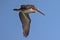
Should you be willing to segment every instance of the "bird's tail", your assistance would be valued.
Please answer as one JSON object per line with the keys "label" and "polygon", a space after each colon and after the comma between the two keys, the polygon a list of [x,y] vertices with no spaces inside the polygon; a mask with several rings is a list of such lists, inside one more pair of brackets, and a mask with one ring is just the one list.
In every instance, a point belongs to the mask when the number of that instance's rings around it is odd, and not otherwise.
{"label": "bird's tail", "polygon": [[15,11],[19,11],[21,9],[12,9]]}

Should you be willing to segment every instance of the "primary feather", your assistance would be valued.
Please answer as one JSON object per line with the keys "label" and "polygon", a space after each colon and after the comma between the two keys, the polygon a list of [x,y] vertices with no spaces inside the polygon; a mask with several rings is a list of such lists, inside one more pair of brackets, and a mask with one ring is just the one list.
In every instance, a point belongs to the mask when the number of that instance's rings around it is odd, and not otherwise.
{"label": "primary feather", "polygon": [[20,11],[19,16],[22,24],[23,32],[24,36],[27,37],[29,33],[30,29],[30,25],[31,21],[29,15],[24,13],[21,13]]}

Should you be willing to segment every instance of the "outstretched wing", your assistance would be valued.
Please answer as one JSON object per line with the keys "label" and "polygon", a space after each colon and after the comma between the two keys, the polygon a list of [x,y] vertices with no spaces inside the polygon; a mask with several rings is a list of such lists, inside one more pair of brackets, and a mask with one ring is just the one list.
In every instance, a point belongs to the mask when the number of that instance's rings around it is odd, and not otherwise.
{"label": "outstretched wing", "polygon": [[28,35],[30,30],[30,26],[31,20],[28,14],[26,13],[21,13],[20,11],[19,15],[22,25],[23,30],[23,34],[26,38]]}

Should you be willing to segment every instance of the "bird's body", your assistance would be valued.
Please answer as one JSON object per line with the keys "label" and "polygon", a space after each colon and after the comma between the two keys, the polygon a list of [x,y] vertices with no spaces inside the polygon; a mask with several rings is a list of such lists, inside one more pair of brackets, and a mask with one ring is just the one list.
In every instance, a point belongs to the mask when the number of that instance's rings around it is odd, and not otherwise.
{"label": "bird's body", "polygon": [[19,17],[21,21],[22,25],[23,31],[24,36],[27,37],[29,33],[30,29],[30,26],[31,20],[29,16],[30,13],[33,13],[38,12],[42,14],[42,15],[46,15],[45,14],[38,10],[34,5],[28,4],[26,5],[21,5],[21,8],[17,9],[14,9],[14,11],[18,11],[19,13]]}
{"label": "bird's body", "polygon": [[30,14],[28,13],[33,13],[37,11],[32,9],[23,10],[19,10],[15,9],[19,12],[26,13]]}

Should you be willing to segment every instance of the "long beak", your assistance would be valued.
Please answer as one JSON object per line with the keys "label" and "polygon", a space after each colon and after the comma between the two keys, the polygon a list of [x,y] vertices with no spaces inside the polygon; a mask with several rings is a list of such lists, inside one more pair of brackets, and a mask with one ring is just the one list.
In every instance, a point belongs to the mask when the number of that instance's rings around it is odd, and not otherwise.
{"label": "long beak", "polygon": [[39,10],[37,9],[35,10],[45,16],[45,14]]}

